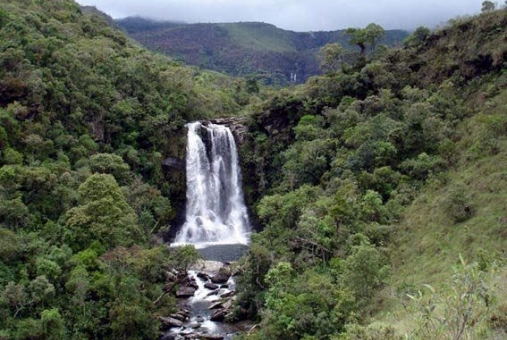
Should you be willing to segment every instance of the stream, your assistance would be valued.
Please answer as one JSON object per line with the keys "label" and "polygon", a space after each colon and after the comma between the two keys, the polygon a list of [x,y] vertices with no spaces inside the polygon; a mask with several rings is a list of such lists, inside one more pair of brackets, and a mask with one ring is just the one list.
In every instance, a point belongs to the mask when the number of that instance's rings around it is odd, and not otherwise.
{"label": "stream", "polygon": [[[191,297],[178,299],[178,305],[180,312],[171,316],[175,317],[181,313],[181,326],[171,328],[163,335],[162,340],[209,339],[233,339],[235,333],[247,331],[252,327],[251,322],[227,323],[222,320],[235,300],[236,284],[234,276],[219,277],[221,272],[226,272],[230,268],[229,264],[238,260],[248,247],[244,245],[234,244],[232,245],[215,245],[198,249],[205,260],[201,261],[187,273],[190,278],[191,286],[196,287],[195,293]],[[212,280],[221,282],[213,283]]]}

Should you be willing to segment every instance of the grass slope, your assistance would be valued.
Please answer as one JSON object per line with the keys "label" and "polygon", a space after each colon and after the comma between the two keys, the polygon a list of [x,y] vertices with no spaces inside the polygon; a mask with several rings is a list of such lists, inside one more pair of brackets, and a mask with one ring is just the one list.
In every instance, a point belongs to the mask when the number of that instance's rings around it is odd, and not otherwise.
{"label": "grass slope", "polygon": [[[437,316],[443,318],[444,310],[449,302],[438,300],[435,296],[452,294],[456,268],[460,266],[460,256],[468,263],[476,262],[481,266],[493,266],[490,272],[492,276],[490,284],[493,302],[484,313],[488,327],[477,330],[474,339],[504,339],[507,335],[507,329],[494,326],[505,321],[507,306],[506,287],[507,271],[506,262],[507,238],[507,89],[498,90],[492,83],[479,89],[475,96],[488,96],[478,114],[463,122],[457,131],[462,138],[457,144],[456,153],[457,163],[451,171],[434,177],[406,211],[395,235],[392,247],[392,274],[389,286],[377,296],[383,309],[374,318],[395,326],[401,334],[417,328],[417,314],[408,307],[410,301],[407,296],[418,291],[424,292],[424,304],[435,303]],[[507,81],[507,74],[505,70],[496,80],[497,85]],[[426,285],[434,287],[436,293],[432,294]]]}

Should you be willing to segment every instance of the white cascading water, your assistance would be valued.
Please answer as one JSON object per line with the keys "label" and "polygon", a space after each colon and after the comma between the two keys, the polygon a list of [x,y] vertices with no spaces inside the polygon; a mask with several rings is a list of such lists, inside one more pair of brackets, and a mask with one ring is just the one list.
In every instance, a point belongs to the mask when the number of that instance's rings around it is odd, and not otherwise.
{"label": "white cascading water", "polygon": [[236,146],[233,136],[229,128],[221,125],[195,123],[188,123],[186,166],[187,186],[186,221],[176,236],[175,244],[193,244],[197,247],[212,244],[248,244],[250,227],[241,187],[241,179]]}

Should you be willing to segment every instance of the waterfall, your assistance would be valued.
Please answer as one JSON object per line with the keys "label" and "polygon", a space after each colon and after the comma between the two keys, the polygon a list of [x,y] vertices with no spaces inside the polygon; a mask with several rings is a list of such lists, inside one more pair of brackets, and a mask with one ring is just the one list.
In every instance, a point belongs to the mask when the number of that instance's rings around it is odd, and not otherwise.
{"label": "waterfall", "polygon": [[183,244],[205,245],[212,244],[248,244],[250,227],[241,187],[241,178],[235,141],[229,128],[219,125],[194,122],[186,125],[188,129],[186,154],[186,174],[187,178],[186,205],[186,221],[176,236],[175,244]]}

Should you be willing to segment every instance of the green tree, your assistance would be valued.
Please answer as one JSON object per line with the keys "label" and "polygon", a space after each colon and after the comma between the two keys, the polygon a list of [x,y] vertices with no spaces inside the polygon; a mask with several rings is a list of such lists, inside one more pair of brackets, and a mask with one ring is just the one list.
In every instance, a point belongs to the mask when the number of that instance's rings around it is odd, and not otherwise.
{"label": "green tree", "polygon": [[18,239],[17,235],[13,232],[9,230],[4,228],[0,228],[0,261],[7,263],[15,258],[19,250],[19,246]]}
{"label": "green tree", "polygon": [[9,282],[5,287],[1,294],[1,298],[2,302],[6,304],[10,309],[14,318],[16,318],[19,313],[27,306],[28,302],[28,296],[25,289],[24,285],[19,283],[17,284],[13,282]]}
{"label": "green tree", "polygon": [[428,37],[430,36],[431,32],[432,31],[428,28],[423,26],[419,26],[410,36],[406,38],[405,43],[404,41],[405,46],[412,47],[418,46],[425,42]]}
{"label": "green tree", "polygon": [[496,4],[494,2],[490,1],[483,1],[481,10],[483,13],[488,12],[494,11],[496,8]]}
{"label": "green tree", "polygon": [[342,277],[343,282],[346,287],[355,293],[358,300],[364,301],[372,296],[375,290],[385,283],[386,278],[387,279],[389,267],[383,264],[382,258],[378,250],[367,242],[362,242],[364,243],[352,247],[352,253],[344,262],[344,267]]}
{"label": "green tree", "polygon": [[104,173],[112,174],[120,185],[123,185],[129,182],[130,168],[128,164],[126,164],[120,156],[114,154],[100,153],[90,157],[90,167],[93,172]]}
{"label": "green tree", "polygon": [[201,258],[200,254],[197,251],[193,245],[185,245],[180,247],[170,248],[170,258],[169,262],[172,267],[182,272],[185,272]]}
{"label": "green tree", "polygon": [[384,29],[380,25],[373,23],[371,23],[363,29],[359,28],[348,28],[345,32],[349,37],[349,43],[352,45],[357,45],[360,49],[360,55],[363,62],[366,58],[366,50],[369,45],[371,52],[375,49],[379,41],[384,37],[385,33]]}
{"label": "green tree", "polygon": [[327,44],[320,49],[318,55],[321,70],[325,73],[334,73],[345,67],[345,63],[343,59],[344,54],[344,50],[341,44],[337,43],[333,43],[331,44]]}
{"label": "green tree", "polygon": [[58,308],[54,308],[49,310],[45,310],[41,313],[41,317],[45,339],[52,340],[59,340],[66,339],[65,332],[64,321],[60,313]]}
{"label": "green tree", "polygon": [[87,179],[78,189],[80,197],[78,206],[68,211],[66,215],[66,223],[69,229],[66,235],[68,241],[71,242],[75,250],[85,249],[95,240],[110,248],[120,245],[127,245],[136,242],[142,242],[145,236],[141,231],[137,224],[137,217],[134,211],[127,203],[116,181],[112,175],[106,174],[94,174]]}

